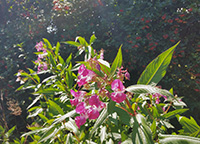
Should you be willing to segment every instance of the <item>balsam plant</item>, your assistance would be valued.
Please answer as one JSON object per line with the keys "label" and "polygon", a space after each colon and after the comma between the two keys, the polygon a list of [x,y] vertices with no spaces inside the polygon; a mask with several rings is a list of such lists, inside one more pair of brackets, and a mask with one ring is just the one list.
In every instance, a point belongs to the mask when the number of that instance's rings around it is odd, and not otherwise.
{"label": "balsam plant", "polygon": [[[17,79],[22,85],[17,90],[24,89],[31,89],[35,98],[27,109],[29,113],[28,118],[32,119],[34,123],[27,127],[30,131],[22,135],[22,137],[30,136],[30,143],[96,143],[158,143],[170,143],[172,139],[177,143],[187,142],[188,143],[198,142],[200,139],[188,136],[172,135],[166,135],[168,129],[175,127],[168,121],[172,118],[176,116],[180,119],[179,115],[187,111],[185,103],[181,101],[181,97],[174,96],[173,89],[168,90],[162,89],[157,85],[166,73],[166,69],[170,62],[174,51],[179,42],[175,45],[164,52],[154,59],[146,68],[138,80],[137,84],[125,87],[125,82],[130,79],[130,74],[123,68],[122,49],[121,45],[116,56],[112,64],[103,59],[103,49],[99,53],[91,46],[96,38],[93,34],[90,39],[89,43],[82,37],[77,37],[75,41],[67,41],[63,43],[77,47],[78,51],[76,55],[70,54],[66,60],[62,58],[59,52],[61,45],[58,41],[57,46],[52,46],[48,40],[44,39],[35,46],[37,50],[36,54],[38,58],[34,63],[37,68],[36,72],[30,68],[26,69],[29,71],[20,70],[17,74]],[[84,61],[76,61],[75,66],[73,59],[84,54]],[[199,135],[195,128],[196,135],[191,135],[198,137]],[[180,134],[184,134],[183,130]]]}

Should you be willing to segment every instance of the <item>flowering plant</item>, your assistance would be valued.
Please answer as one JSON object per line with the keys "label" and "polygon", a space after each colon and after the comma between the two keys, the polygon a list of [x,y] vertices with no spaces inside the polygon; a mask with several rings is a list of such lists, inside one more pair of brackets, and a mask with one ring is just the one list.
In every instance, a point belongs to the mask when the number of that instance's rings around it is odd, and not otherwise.
{"label": "flowering plant", "polygon": [[166,73],[166,69],[170,62],[174,51],[178,43],[161,54],[150,63],[141,75],[136,85],[125,87],[125,82],[130,79],[130,74],[122,66],[122,46],[120,47],[116,56],[112,64],[108,63],[104,58],[103,49],[99,53],[91,46],[96,39],[95,35],[92,35],[89,43],[82,37],[77,37],[75,41],[67,41],[63,43],[75,46],[79,49],[75,58],[84,54],[84,61],[77,61],[73,67],[72,53],[65,61],[61,56],[59,52],[61,45],[59,42],[53,47],[47,39],[44,39],[36,45],[38,59],[34,62],[38,71],[28,68],[30,73],[20,70],[17,75],[17,80],[21,82],[22,86],[17,89],[32,89],[32,94],[36,96],[32,103],[28,106],[29,118],[34,119],[32,125],[28,127],[31,131],[22,135],[22,137],[30,135],[34,143],[124,143],[152,143],[156,142],[165,143],[170,143],[172,139],[178,143],[183,139],[187,142],[191,141],[195,142],[200,139],[196,138],[176,135],[165,135],[168,128],[174,128],[168,120],[188,110],[184,108],[185,104],[180,97],[173,95],[173,88],[169,91],[156,86]]}

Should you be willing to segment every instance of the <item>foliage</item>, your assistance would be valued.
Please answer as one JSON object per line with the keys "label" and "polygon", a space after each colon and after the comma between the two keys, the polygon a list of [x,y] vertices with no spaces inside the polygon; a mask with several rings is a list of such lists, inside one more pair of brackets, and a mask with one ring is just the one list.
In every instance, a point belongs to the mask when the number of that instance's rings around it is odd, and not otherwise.
{"label": "foliage", "polygon": [[[200,118],[199,111],[199,48],[199,2],[196,0],[172,0],[162,1],[164,0],[154,1],[106,0],[87,0],[73,1],[71,0],[65,1],[29,0],[25,1],[13,0],[2,0],[0,3],[0,60],[1,71],[0,69],[0,88],[8,102],[13,101],[9,99],[16,99],[23,111],[21,116],[12,115],[13,111],[6,111],[7,119],[10,128],[16,124],[19,131],[25,131],[24,123],[16,123],[22,121],[27,115],[25,110],[34,97],[23,91],[15,92],[16,87],[20,86],[15,81],[13,75],[19,69],[25,69],[34,65],[30,61],[36,58],[33,54],[35,43],[42,39],[43,37],[47,38],[55,45],[57,41],[63,40],[74,40],[77,35],[84,35],[87,39],[94,31],[98,39],[94,44],[96,49],[104,48],[105,52],[105,57],[109,62],[113,61],[118,47],[123,43],[122,51],[125,58],[123,63],[132,75],[131,81],[137,82],[137,79],[144,69],[147,64],[157,55],[181,39],[181,42],[174,53],[172,62],[169,66],[166,78],[158,84],[168,89],[174,87],[174,93],[184,96],[184,100],[190,108],[189,113],[199,122]],[[62,48],[60,52],[65,60],[69,54],[76,51],[72,47],[68,47],[61,43]],[[56,4],[60,4],[65,7],[61,9],[56,8]],[[132,83],[126,82],[126,86]],[[29,121],[24,122],[29,124]]]}
{"label": "foliage", "polygon": [[[109,142],[120,143],[153,143],[157,142],[166,143],[170,143],[172,139],[176,143],[180,143],[185,142],[190,143],[199,141],[199,138],[177,135],[179,136],[163,135],[167,133],[167,129],[174,128],[168,120],[183,113],[189,109],[182,108],[185,106],[180,97],[174,96],[172,88],[170,91],[155,86],[163,78],[166,72],[167,66],[170,62],[174,50],[178,43],[161,54],[150,63],[142,74],[138,81],[138,84],[129,86],[125,88],[123,83],[130,79],[130,75],[127,70],[123,70],[122,47],[120,47],[116,56],[112,64],[104,60],[104,54],[102,49],[99,54],[92,45],[96,37],[92,35],[89,43],[82,37],[77,37],[75,41],[67,41],[63,43],[77,47],[78,51],[76,57],[84,58],[83,61],[77,61],[75,65],[72,62],[73,57],[71,53],[65,61],[60,54],[61,45],[58,41],[55,47],[46,39],[37,43],[36,48],[37,60],[33,62],[38,70],[27,68],[27,71],[21,70],[17,73],[17,79],[22,85],[16,90],[27,89],[31,89],[32,93],[35,97],[32,103],[28,106],[29,118],[34,119],[33,123],[28,128],[30,131],[22,135],[21,137],[30,136],[33,143],[105,143]],[[180,121],[185,131],[184,122],[180,120]],[[170,107],[174,110],[169,111]],[[156,77],[152,79],[152,75]],[[45,74],[45,77],[40,77]],[[141,83],[141,76],[143,79]]]}

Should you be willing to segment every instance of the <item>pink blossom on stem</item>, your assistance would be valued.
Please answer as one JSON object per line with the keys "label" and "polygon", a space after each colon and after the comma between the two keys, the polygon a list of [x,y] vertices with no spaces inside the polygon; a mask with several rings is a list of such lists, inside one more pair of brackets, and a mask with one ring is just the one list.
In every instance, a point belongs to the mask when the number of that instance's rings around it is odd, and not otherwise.
{"label": "pink blossom on stem", "polygon": [[119,103],[123,102],[126,98],[126,94],[125,94],[122,92],[115,92],[111,93],[111,99],[116,102]]}
{"label": "pink blossom on stem", "polygon": [[41,41],[35,45],[35,48],[38,50],[36,51],[41,51],[43,48],[43,42]]}
{"label": "pink blossom on stem", "polygon": [[97,119],[99,116],[99,111],[98,110],[93,108],[89,108],[87,111],[87,113],[89,117],[90,121],[92,119]]}
{"label": "pink blossom on stem", "polygon": [[123,85],[123,84],[119,79],[115,79],[112,83],[111,85],[111,89],[115,91],[112,93],[111,94],[111,99],[114,101],[118,103],[120,103],[126,99],[126,94],[124,94],[125,88]]}
{"label": "pink blossom on stem", "polygon": [[75,122],[78,127],[79,129],[81,125],[85,124],[86,120],[87,119],[83,116],[78,116],[75,118]]}
{"label": "pink blossom on stem", "polygon": [[83,102],[79,103],[76,107],[76,111],[79,115],[80,114],[84,113],[86,109],[85,110],[85,105],[87,105]]}
{"label": "pink blossom on stem", "polygon": [[94,96],[91,96],[89,100],[89,103],[92,107],[94,105],[98,108],[100,105],[100,101],[98,96],[96,95],[92,95]]}
{"label": "pink blossom on stem", "polygon": [[126,72],[125,74],[125,78],[128,80],[130,80],[130,76],[129,72]]}
{"label": "pink blossom on stem", "polygon": [[79,74],[77,82],[79,87],[80,87],[85,84],[86,84],[92,80],[92,79],[95,75],[95,73],[93,71],[86,69],[85,65],[81,65],[79,68],[78,73]]}
{"label": "pink blossom on stem", "polygon": [[116,79],[112,82],[111,87],[111,89],[115,91],[124,91],[125,87],[124,87],[122,82],[118,79]]}

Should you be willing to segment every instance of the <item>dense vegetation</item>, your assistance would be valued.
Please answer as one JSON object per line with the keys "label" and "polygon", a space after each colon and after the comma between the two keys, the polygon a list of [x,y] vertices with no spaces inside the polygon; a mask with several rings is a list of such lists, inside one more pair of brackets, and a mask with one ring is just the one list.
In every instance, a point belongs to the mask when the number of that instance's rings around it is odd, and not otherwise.
{"label": "dense vegetation", "polygon": [[[199,50],[200,46],[199,39],[199,2],[195,0],[188,1],[184,0],[177,1],[173,0],[145,2],[147,1],[138,1],[126,0],[122,1],[114,0],[89,0],[61,2],[62,8],[56,7],[59,1],[50,2],[46,0],[34,1],[15,1],[0,1],[0,37],[1,49],[0,56],[1,73],[0,77],[1,101],[1,113],[3,118],[0,122],[8,129],[17,124],[17,133],[24,131],[27,124],[31,123],[31,120],[26,120],[27,113],[25,109],[31,102],[34,97],[30,95],[29,91],[25,91],[16,92],[15,89],[20,86],[15,82],[16,78],[14,75],[19,69],[24,69],[35,66],[31,61],[37,58],[33,53],[35,50],[34,45],[43,38],[48,38],[55,46],[58,41],[75,40],[76,36],[85,36],[86,40],[90,38],[91,34],[95,32],[97,39],[93,46],[98,50],[105,49],[105,59],[111,63],[116,56],[118,47],[123,43],[122,50],[124,59],[123,66],[128,69],[131,76],[131,81],[126,83],[126,86],[137,82],[139,76],[150,61],[169,47],[181,40],[173,56],[173,58],[165,77],[160,83],[165,89],[173,88],[176,95],[185,97],[183,99],[190,108],[189,113],[199,122],[200,117],[199,112],[199,78]],[[61,44],[60,53],[65,60],[70,53],[76,53],[76,48]],[[23,120],[23,123],[18,123],[19,120]]]}

